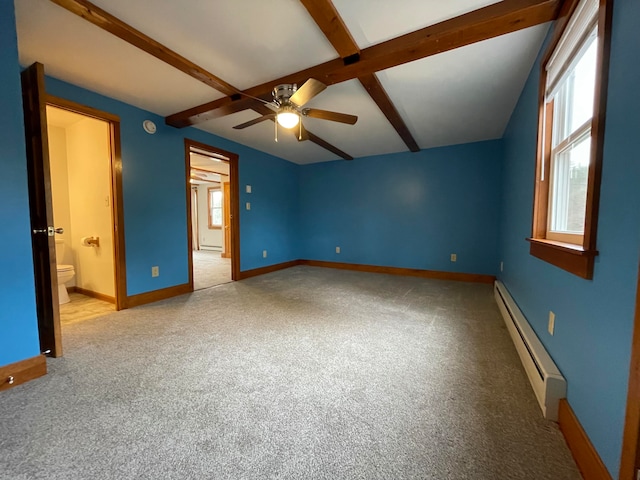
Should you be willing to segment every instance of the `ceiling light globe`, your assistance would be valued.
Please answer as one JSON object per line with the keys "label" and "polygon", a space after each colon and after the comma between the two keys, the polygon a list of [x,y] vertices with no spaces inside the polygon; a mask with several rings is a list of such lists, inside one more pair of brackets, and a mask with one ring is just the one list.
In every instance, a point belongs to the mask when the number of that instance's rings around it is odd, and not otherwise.
{"label": "ceiling light globe", "polygon": [[299,121],[299,117],[296,113],[290,112],[282,112],[277,114],[277,119],[278,123],[284,128],[290,129],[298,125]]}

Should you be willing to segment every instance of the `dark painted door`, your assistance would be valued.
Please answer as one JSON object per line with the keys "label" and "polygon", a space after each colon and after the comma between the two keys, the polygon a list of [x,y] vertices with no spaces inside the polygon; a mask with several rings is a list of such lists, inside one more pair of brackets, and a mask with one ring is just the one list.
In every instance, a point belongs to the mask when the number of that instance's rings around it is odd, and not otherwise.
{"label": "dark painted door", "polygon": [[41,351],[55,357],[62,355],[56,261],[50,174],[49,153],[47,131],[44,68],[42,64],[36,63],[21,73],[28,172],[30,210],[36,299],[40,344]]}

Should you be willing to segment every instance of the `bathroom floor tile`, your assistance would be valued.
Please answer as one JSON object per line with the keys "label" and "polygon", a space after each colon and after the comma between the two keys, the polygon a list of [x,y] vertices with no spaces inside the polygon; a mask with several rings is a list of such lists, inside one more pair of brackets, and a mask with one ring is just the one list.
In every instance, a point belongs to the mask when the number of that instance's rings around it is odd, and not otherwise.
{"label": "bathroom floor tile", "polygon": [[74,323],[115,312],[115,305],[105,301],[90,297],[77,293],[70,293],[71,302],[66,304],[60,305],[60,317],[62,325]]}

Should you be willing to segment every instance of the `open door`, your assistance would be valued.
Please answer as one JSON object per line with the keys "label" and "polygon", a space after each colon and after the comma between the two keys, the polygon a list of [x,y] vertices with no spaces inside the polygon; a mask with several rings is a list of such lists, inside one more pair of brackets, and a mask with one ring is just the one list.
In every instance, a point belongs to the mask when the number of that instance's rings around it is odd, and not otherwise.
{"label": "open door", "polygon": [[44,68],[42,64],[35,63],[21,73],[28,173],[29,196],[37,313],[41,351],[55,357],[62,356],[62,351],[54,235],[56,231],[53,225],[53,214],[51,192],[49,154],[47,131]]}
{"label": "open door", "polygon": [[224,216],[223,225],[223,251],[221,255],[224,258],[231,258],[231,205],[230,196],[231,198],[230,182],[223,182],[223,218]]}

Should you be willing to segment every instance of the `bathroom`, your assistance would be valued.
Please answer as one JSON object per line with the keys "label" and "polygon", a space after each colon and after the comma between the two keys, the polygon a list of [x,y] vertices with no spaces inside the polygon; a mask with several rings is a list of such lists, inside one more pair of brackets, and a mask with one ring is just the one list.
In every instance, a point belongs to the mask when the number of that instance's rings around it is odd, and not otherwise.
{"label": "bathroom", "polygon": [[89,317],[115,310],[115,275],[113,233],[112,180],[111,169],[112,159],[110,126],[108,122],[52,106],[47,106],[47,120],[49,147],[51,188],[55,228],[63,228],[63,233],[56,235],[56,258],[61,308],[61,320],[65,322],[65,313],[71,312],[76,320],[81,316]]}

